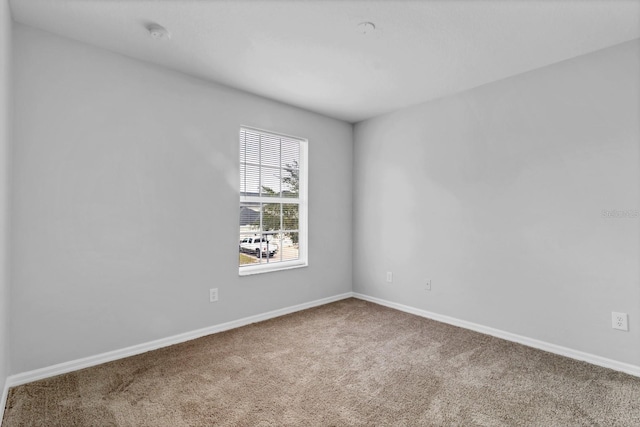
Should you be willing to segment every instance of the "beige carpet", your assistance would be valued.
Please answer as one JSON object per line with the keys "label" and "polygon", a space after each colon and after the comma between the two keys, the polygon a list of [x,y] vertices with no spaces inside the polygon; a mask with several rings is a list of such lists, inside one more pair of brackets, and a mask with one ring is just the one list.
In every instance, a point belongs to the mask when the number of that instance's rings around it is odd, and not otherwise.
{"label": "beige carpet", "polygon": [[22,426],[325,426],[371,425],[424,426],[430,425],[497,426],[640,426],[640,378],[630,376],[354,299],[350,299],[155,351],[11,389],[3,422],[3,427]]}

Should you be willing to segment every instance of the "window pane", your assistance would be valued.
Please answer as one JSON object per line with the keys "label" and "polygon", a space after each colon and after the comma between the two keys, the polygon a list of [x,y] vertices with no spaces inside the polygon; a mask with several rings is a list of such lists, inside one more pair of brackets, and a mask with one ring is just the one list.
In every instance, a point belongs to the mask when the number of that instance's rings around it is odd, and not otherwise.
{"label": "window pane", "polygon": [[240,189],[241,195],[245,195],[246,193],[246,167],[245,165],[241,163],[240,166]]}
{"label": "window pane", "polygon": [[283,176],[282,181],[282,197],[292,197],[294,198],[299,196],[299,170],[296,164],[290,167],[285,167],[282,171]]}
{"label": "window pane", "polygon": [[282,261],[282,235],[283,234],[279,233],[277,234],[272,236],[272,240],[271,241],[276,244],[278,248],[275,253],[272,257],[271,261],[274,262]]}
{"label": "window pane", "polygon": [[294,140],[282,138],[282,161],[281,165],[284,169],[288,166],[295,166],[297,168],[299,164],[300,153],[299,150],[299,142]]}
{"label": "window pane", "polygon": [[298,204],[285,203],[287,204],[283,204],[282,210],[283,214],[283,230],[298,230],[299,225],[298,227],[299,208]]}
{"label": "window pane", "polygon": [[287,234],[284,234],[282,241],[281,252],[281,257],[283,261],[295,260],[299,258],[298,239],[298,233],[291,233]]}
{"label": "window pane", "polygon": [[252,163],[257,164],[261,161],[259,159],[260,151],[259,153],[260,141],[259,134],[248,131],[243,130],[241,133],[241,145],[240,149],[241,159],[240,158],[241,163]]}
{"label": "window pane", "polygon": [[261,184],[262,196],[267,197],[279,197],[281,189],[280,184],[280,169],[264,168],[263,166],[261,176]]}
{"label": "window pane", "polygon": [[[246,226],[242,226],[243,208],[247,211],[248,207],[241,207],[241,224],[240,228],[239,251],[239,265],[244,266],[258,263],[259,261],[255,254],[253,241],[256,234],[250,225]],[[250,222],[249,220],[244,222]],[[259,210],[257,214],[259,215]]]}
{"label": "window pane", "polygon": [[300,159],[299,142],[294,140],[286,139],[282,139],[282,161],[281,166],[283,170],[282,174],[283,178],[282,190],[283,192],[283,197],[298,197],[299,191],[299,163]]}
{"label": "window pane", "polygon": [[254,230],[259,230],[260,222],[260,203],[241,203],[240,206],[239,220],[240,230],[241,234],[244,233],[248,236],[253,234]]}
{"label": "window pane", "polygon": [[262,231],[279,231],[281,228],[281,209],[282,205],[279,203],[267,203],[262,205],[262,220],[263,224]]}
{"label": "window pane", "polygon": [[254,166],[248,165],[241,169],[241,173],[244,173],[241,177],[241,192],[245,195],[249,195],[258,196],[260,189],[260,181],[259,166]]}
{"label": "window pane", "polygon": [[261,147],[260,151],[261,157],[261,164],[267,166],[272,166],[278,168],[280,167],[280,138],[270,135],[263,135],[261,141]]}

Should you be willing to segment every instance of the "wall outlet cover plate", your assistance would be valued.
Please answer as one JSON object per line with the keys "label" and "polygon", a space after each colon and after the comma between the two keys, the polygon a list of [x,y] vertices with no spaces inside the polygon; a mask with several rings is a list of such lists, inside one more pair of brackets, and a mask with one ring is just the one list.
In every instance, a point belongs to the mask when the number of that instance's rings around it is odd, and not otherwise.
{"label": "wall outlet cover plate", "polygon": [[612,313],[612,327],[619,330],[628,331],[628,317],[627,313],[613,312]]}

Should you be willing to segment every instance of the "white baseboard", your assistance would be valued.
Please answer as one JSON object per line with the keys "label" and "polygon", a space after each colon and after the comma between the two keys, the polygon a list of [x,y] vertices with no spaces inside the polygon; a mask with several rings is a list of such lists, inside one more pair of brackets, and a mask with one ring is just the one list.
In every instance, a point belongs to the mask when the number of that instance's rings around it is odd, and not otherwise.
{"label": "white baseboard", "polygon": [[10,376],[7,378],[2,403],[4,408],[7,390],[11,387],[98,365],[184,342],[220,332],[229,330],[303,310],[352,297],[354,293],[346,293],[280,309],[204,328],[129,347],[50,366]]}
{"label": "white baseboard", "polygon": [[2,422],[3,417],[4,419],[4,411],[6,407],[6,404],[8,396],[9,385],[8,378],[7,379],[4,384],[2,395],[0,402],[0,425]]}
{"label": "white baseboard", "polygon": [[548,352],[622,372],[639,377],[640,377],[640,366],[625,363],[584,352],[534,339],[478,324],[412,307],[359,293],[353,293],[353,297],[395,309],[405,312],[474,331],[521,344]]}

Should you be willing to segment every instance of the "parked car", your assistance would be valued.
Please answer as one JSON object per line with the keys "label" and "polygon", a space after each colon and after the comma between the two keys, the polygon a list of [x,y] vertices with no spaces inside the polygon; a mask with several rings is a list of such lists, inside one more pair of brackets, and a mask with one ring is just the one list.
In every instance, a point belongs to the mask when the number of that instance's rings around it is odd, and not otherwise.
{"label": "parked car", "polygon": [[252,237],[247,237],[241,240],[239,244],[239,248],[240,252],[249,253],[259,258],[262,257],[266,258],[267,256],[271,257],[274,256],[278,249],[278,245],[276,243],[269,240],[263,236],[250,236]]}

